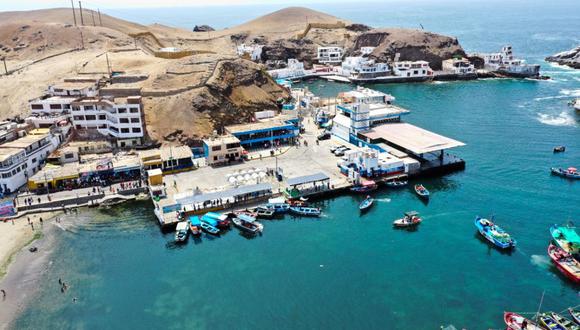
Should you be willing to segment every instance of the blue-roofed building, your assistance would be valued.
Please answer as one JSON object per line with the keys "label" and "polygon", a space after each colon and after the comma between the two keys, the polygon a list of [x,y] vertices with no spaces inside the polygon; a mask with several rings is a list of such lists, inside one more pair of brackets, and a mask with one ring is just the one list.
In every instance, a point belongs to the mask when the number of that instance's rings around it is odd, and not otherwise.
{"label": "blue-roofed building", "polygon": [[257,121],[252,123],[228,126],[225,128],[226,132],[234,136],[239,139],[241,145],[245,148],[249,149],[253,148],[268,147],[275,145],[293,144],[299,134],[299,121],[297,117],[293,116],[285,116],[281,115],[275,117]]}

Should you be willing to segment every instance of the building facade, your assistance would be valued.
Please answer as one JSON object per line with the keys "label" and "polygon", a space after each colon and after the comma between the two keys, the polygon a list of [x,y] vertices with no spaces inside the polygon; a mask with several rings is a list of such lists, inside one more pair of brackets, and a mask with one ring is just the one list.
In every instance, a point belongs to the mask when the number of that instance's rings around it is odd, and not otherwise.
{"label": "building facade", "polygon": [[344,50],[340,47],[333,46],[331,47],[318,47],[317,54],[317,59],[319,63],[324,64],[337,64],[342,62],[342,58],[344,54]]}
{"label": "building facade", "polygon": [[394,74],[401,77],[418,78],[425,78],[433,76],[433,72],[429,65],[429,62],[425,61],[401,61],[399,62],[394,62],[393,69]]}
{"label": "building facade", "polygon": [[466,75],[475,73],[475,68],[473,64],[471,64],[469,60],[465,58],[453,58],[442,61],[442,67],[443,71],[459,75]]}
{"label": "building facade", "polygon": [[244,151],[239,139],[231,135],[214,137],[208,139],[204,139],[203,142],[204,154],[208,165],[226,164],[231,162],[240,161]]}

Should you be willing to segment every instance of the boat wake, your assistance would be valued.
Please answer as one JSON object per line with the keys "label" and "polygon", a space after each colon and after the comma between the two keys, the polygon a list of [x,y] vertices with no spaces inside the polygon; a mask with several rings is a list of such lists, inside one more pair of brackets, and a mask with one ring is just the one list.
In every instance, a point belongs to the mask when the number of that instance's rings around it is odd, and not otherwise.
{"label": "boat wake", "polygon": [[550,265],[551,265],[550,261],[548,257],[544,255],[532,255],[530,259],[530,262],[534,265],[544,269],[549,269]]}
{"label": "boat wake", "polygon": [[553,115],[541,113],[538,113],[537,120],[542,123],[547,125],[556,126],[576,126],[576,119],[568,112],[564,111],[557,115]]}
{"label": "boat wake", "polygon": [[378,198],[380,199],[375,199],[375,201],[380,202],[387,202],[387,203],[391,202],[391,199],[389,198]]}

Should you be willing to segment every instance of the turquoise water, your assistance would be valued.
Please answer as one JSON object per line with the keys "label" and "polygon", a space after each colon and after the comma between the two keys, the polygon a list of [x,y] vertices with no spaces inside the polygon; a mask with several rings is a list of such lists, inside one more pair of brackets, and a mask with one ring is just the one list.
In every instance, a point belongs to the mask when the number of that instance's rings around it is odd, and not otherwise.
{"label": "turquoise water", "polygon": [[[565,104],[575,96],[580,97],[580,73],[542,63],[545,73],[555,78],[551,81],[493,80],[423,84],[377,85],[373,87],[394,94],[398,104],[413,111],[405,120],[464,142],[468,145],[453,151],[467,161],[467,170],[447,176],[422,181],[433,194],[429,204],[421,203],[409,189],[376,192],[377,205],[361,218],[356,207],[362,196],[344,196],[321,202],[326,216],[320,220],[287,218],[279,221],[265,221],[265,235],[248,240],[233,230],[220,238],[203,237],[201,241],[175,247],[172,234],[161,233],[148,203],[125,204],[106,211],[90,210],[79,214],[71,231],[63,231],[40,293],[14,324],[18,328],[122,328],[267,329],[324,328],[433,329],[445,323],[472,329],[502,328],[502,311],[534,312],[545,290],[544,309],[558,311],[580,303],[579,288],[563,278],[546,257],[550,224],[580,217],[580,184],[549,175],[549,166],[580,166],[580,117]],[[536,61],[555,50],[569,48],[580,38],[578,24],[558,19],[547,8],[532,17],[529,9],[504,25],[488,25],[497,32],[533,18],[539,22],[532,30],[567,31],[553,41],[550,33],[538,40],[528,31],[509,31],[509,37],[523,56]],[[472,219],[477,215],[495,214],[498,223],[517,238],[519,247],[511,253],[502,253],[478,238]],[[422,214],[425,222],[414,232],[392,230],[391,221],[412,208]],[[316,92],[329,97],[353,86],[324,82],[306,84]],[[71,284],[67,294],[59,293],[58,277]],[[553,145],[567,145],[566,153],[552,154]],[[474,24],[483,26],[494,19],[480,16]],[[481,42],[475,34],[470,39],[474,45]],[[438,21],[425,13],[425,20]]]}

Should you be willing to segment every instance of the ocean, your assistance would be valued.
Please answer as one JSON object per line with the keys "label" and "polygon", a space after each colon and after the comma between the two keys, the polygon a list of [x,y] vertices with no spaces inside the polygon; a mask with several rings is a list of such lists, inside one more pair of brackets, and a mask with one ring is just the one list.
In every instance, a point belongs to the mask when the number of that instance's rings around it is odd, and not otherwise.
{"label": "ocean", "polygon": [[[372,87],[393,94],[398,104],[412,111],[404,120],[467,143],[453,152],[466,160],[467,170],[438,178],[420,180],[433,193],[429,204],[421,203],[410,189],[376,191],[377,205],[362,217],[356,208],[363,196],[342,196],[320,202],[325,216],[319,220],[287,217],[283,220],[265,221],[264,235],[246,240],[234,230],[219,238],[204,237],[199,241],[176,247],[172,233],[161,233],[149,202],[136,202],[102,210],[91,209],[66,217],[75,224],[61,234],[38,293],[16,321],[14,328],[118,329],[122,328],[263,329],[327,328],[332,329],[434,329],[450,324],[471,329],[503,328],[503,311],[534,313],[544,292],[543,310],[560,311],[580,303],[579,288],[570,283],[552,266],[546,252],[550,238],[548,226],[570,220],[580,221],[580,184],[549,175],[550,166],[580,166],[580,117],[566,103],[580,95],[580,72],[544,62],[543,57],[580,44],[580,3],[576,1],[479,2],[471,5],[460,2],[404,2],[341,4],[311,6],[335,15],[374,26],[424,26],[427,30],[457,36],[467,51],[492,51],[511,42],[517,55],[542,66],[542,73],[553,78],[547,81],[489,79],[476,81],[376,85]],[[222,7],[179,9],[132,10],[124,17],[144,23],[158,22],[191,28],[194,24],[207,24],[219,27],[233,25],[275,9],[271,6],[240,6],[226,10]],[[519,241],[517,249],[507,254],[491,247],[479,237],[473,224],[475,215],[495,215],[496,221]],[[414,232],[392,230],[391,222],[407,210],[417,210],[424,216],[424,223]],[[355,86],[320,81],[303,84],[326,98]],[[66,295],[60,292],[58,277],[71,285]],[[567,145],[566,153],[552,154],[553,146]]]}

